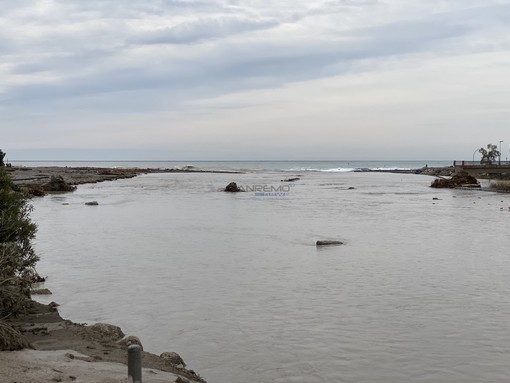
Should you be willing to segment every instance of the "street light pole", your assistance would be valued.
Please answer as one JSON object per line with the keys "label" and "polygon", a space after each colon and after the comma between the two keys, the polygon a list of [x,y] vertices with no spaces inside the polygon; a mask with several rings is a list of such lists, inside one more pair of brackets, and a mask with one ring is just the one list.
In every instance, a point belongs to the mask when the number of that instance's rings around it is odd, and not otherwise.
{"label": "street light pole", "polygon": [[480,149],[476,149],[473,153],[472,160],[473,164],[475,162],[474,159],[475,153]]}
{"label": "street light pole", "polygon": [[499,166],[501,166],[501,145],[503,141],[501,139],[499,142],[499,147],[500,145],[499,150],[500,148],[499,153]]}

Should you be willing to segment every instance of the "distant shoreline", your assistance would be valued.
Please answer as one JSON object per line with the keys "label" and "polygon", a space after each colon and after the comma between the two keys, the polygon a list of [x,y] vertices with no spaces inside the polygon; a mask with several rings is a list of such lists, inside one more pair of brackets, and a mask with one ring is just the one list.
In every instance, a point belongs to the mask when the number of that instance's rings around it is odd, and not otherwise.
{"label": "distant shoreline", "polygon": [[[20,187],[27,189],[30,194],[38,196],[42,196],[48,192],[71,191],[73,186],[84,184],[96,183],[136,177],[141,174],[158,173],[208,173],[231,174],[241,174],[237,171],[207,170],[197,169],[190,167],[162,169],[150,168],[118,168],[96,167],[40,166],[12,166],[7,169],[15,184]],[[48,186],[53,179],[58,178],[62,180],[61,189],[55,189]]]}
{"label": "distant shoreline", "polygon": [[[13,179],[17,184],[24,185],[32,183],[43,183],[48,181],[51,176],[61,176],[69,183],[75,185],[107,181],[126,178],[131,178],[141,174],[158,173],[205,173],[228,174],[242,174],[246,172],[238,170],[219,170],[194,168],[193,166],[185,166],[181,168],[128,168],[69,166],[13,166],[8,169]],[[444,173],[451,174],[454,170],[453,166],[447,166],[443,167],[427,167],[412,169],[378,169],[364,168],[352,170],[353,172],[403,173],[408,174],[444,175]],[[320,172],[320,170],[309,170],[315,172]],[[305,171],[296,169],[296,172]]]}

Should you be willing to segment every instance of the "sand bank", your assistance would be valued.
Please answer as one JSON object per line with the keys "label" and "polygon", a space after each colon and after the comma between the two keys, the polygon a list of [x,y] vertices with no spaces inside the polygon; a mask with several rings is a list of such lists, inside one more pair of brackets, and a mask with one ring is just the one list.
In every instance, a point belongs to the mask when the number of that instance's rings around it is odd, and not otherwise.
{"label": "sand bank", "polygon": [[[33,306],[27,314],[16,317],[10,321],[27,339],[34,349],[30,350],[0,352],[0,375],[2,383],[61,382],[73,381],[82,382],[127,382],[127,345],[122,340],[123,336],[118,334],[121,330],[117,328],[110,332],[99,329],[95,326],[74,323],[63,319],[52,305],[44,305],[33,301]],[[204,379],[190,369],[174,364],[174,362],[143,350],[142,355],[142,366],[145,370],[143,374],[144,382],[183,382],[205,383]]]}

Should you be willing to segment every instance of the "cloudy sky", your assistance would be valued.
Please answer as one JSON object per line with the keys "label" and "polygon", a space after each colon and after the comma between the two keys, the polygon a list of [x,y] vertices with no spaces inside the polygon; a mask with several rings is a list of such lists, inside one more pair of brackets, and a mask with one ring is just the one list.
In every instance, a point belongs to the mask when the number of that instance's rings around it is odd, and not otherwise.
{"label": "cloudy sky", "polygon": [[486,0],[115,0],[0,0],[0,146],[13,159],[166,159],[171,160],[306,159],[471,159],[475,148],[503,140],[503,158],[510,155],[510,1]]}

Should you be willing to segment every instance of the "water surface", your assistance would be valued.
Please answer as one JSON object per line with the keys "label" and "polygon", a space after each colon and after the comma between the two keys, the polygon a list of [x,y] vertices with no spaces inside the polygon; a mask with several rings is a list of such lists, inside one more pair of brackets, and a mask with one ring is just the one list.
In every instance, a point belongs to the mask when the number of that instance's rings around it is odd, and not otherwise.
{"label": "water surface", "polygon": [[[36,248],[41,257],[39,272],[50,277],[45,285],[55,293],[50,299],[61,303],[61,315],[78,322],[109,322],[121,325],[125,332],[141,337],[145,349],[153,352],[176,351],[210,382],[505,382],[509,380],[510,336],[509,224],[510,214],[508,196],[489,192],[429,189],[431,178],[416,175],[372,173],[304,172],[285,197],[258,197],[251,193],[228,194],[218,191],[232,180],[244,185],[282,185],[282,172],[266,170],[247,174],[149,174],[132,179],[80,186],[76,192],[35,199],[34,219],[39,226]],[[346,243],[342,246],[317,249],[314,244],[317,239],[339,239]],[[84,201],[98,200],[98,207],[84,206]]]}

